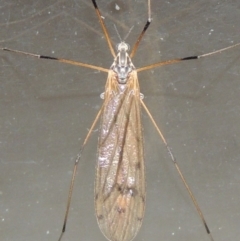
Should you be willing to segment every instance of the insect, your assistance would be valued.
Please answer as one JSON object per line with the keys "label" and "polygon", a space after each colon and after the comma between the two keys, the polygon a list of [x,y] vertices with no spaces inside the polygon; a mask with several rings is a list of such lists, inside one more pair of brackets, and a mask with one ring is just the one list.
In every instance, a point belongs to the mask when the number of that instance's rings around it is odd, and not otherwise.
{"label": "insect", "polygon": [[[149,0],[149,15],[148,20],[141,34],[132,49],[129,56],[129,47],[125,42],[121,42],[118,46],[116,55],[96,2],[97,1],[93,0],[92,2],[106,37],[111,52],[114,58],[114,61],[109,70],[104,68],[74,61],[46,56],[37,55],[5,48],[1,49],[5,51],[9,51],[32,56],[38,58],[47,59],[94,69],[108,73],[108,77],[105,92],[103,96],[103,104],[83,144],[84,147],[94,127],[101,115],[101,119],[100,135],[98,147],[98,159],[95,190],[95,198],[96,214],[100,228],[103,233],[108,239],[113,241],[117,240],[122,241],[132,240],[136,235],[141,225],[144,213],[145,205],[145,186],[144,165],[143,142],[140,112],[140,107],[143,106],[153,123],[162,139],[179,174],[192,199],[197,210],[202,220],[211,240],[213,240],[208,227],[200,209],[176,162],[175,158],[166,141],[143,101],[140,91],[137,75],[138,72],[169,64],[179,63],[178,62],[201,58],[238,46],[239,44],[207,54],[166,61],[140,68],[135,68],[131,60],[135,53],[144,34],[151,22],[150,5]],[[82,149],[76,160],[74,169],[62,235],[64,233],[69,209],[76,170],[81,156]]]}

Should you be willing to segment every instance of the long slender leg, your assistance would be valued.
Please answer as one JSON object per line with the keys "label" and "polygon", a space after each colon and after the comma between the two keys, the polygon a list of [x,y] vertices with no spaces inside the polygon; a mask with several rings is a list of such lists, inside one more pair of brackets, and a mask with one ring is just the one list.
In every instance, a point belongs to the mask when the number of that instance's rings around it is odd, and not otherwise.
{"label": "long slender leg", "polygon": [[[178,58],[170,60],[158,62],[157,63],[138,68],[137,67],[137,72],[139,72],[166,65],[170,65],[172,64],[179,63],[186,60],[195,60],[213,55],[219,53],[221,53],[230,49],[240,46],[240,43],[237,43],[237,44],[226,47],[215,51],[200,55],[195,55],[182,58]],[[98,70],[102,72],[107,72],[110,70],[108,69],[97,66],[76,61],[66,59],[62,58],[58,58],[50,56],[40,55],[11,49],[7,48],[0,48],[0,50],[26,55],[37,58],[42,59],[54,60],[60,62],[69,64]]]}
{"label": "long slender leg", "polygon": [[211,241],[214,241],[209,228],[201,210],[186,180],[177,162],[175,157],[172,152],[167,142],[158,126],[155,121],[150,112],[143,101],[142,100],[142,99],[140,100],[143,107],[147,113],[156,129],[166,147],[169,154],[172,160],[183,183],[190,197],[193,202],[196,209],[202,221],[207,233],[208,234]]}
{"label": "long slender leg", "polygon": [[134,45],[132,49],[132,51],[130,55],[130,58],[133,58],[140,43],[140,42],[146,31],[150,25],[152,19],[151,18],[151,5],[150,0],[148,0],[148,19],[142,31]]}
{"label": "long slender leg", "polygon": [[60,237],[59,237],[58,241],[60,241],[66,229],[66,227],[69,211],[70,206],[71,202],[72,195],[74,184],[77,168],[79,162],[84,148],[95,126],[102,112],[104,105],[105,104],[103,104],[96,117],[82,145],[75,161],[73,171],[72,177],[70,185],[68,197],[67,201],[67,205],[65,214],[63,226]]}
{"label": "long slender leg", "polygon": [[[0,48],[1,50],[26,55],[42,59],[47,59],[65,63],[79,66],[89,68],[98,70],[104,72],[108,72],[108,69],[103,68],[98,66],[95,66],[90,64],[86,64],[81,62],[69,60],[66,59],[53,57],[49,56],[39,55],[35,54],[7,48]],[[100,11],[95,0],[92,0],[92,2],[94,6],[96,12],[100,23],[106,39],[110,50],[114,58],[116,57],[116,56],[112,43],[105,25],[103,19],[102,19]]]}
{"label": "long slender leg", "polygon": [[211,56],[212,55],[223,52],[224,51],[234,48],[238,46],[240,46],[240,43],[238,43],[233,45],[232,45],[215,51],[200,55],[190,56],[182,58],[178,58],[170,60],[158,62],[157,63],[142,67],[138,68],[137,67],[137,72],[143,71],[158,67],[162,66],[167,65],[178,63],[182,61],[189,60],[193,60],[202,58]]}
{"label": "long slender leg", "polygon": [[116,56],[112,43],[107,30],[102,17],[99,9],[97,5],[96,0],[92,0],[92,2],[94,6],[96,12],[100,23],[106,39],[111,52],[114,58],[116,57]]}
{"label": "long slender leg", "polygon": [[0,48],[0,50],[6,51],[19,54],[25,55],[41,59],[54,60],[60,62],[69,64],[83,67],[88,68],[95,69],[103,72],[107,72],[110,70],[108,69],[93,65],[80,62],[66,59],[53,57],[49,56],[35,54],[22,51],[10,49],[8,48]]}

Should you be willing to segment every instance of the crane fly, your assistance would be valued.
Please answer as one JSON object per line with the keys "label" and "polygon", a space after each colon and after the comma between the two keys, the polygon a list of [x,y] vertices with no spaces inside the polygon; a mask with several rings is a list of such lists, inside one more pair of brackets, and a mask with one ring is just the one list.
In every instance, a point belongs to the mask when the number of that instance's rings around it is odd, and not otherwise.
{"label": "crane fly", "polygon": [[98,143],[98,151],[95,186],[95,207],[97,220],[101,231],[108,240],[115,241],[132,241],[137,234],[141,226],[144,214],[146,197],[145,190],[144,158],[143,137],[141,121],[141,105],[151,120],[166,147],[172,161],[189,195],[193,202],[208,235],[210,240],[214,240],[206,221],[198,204],[177,163],[177,162],[162,133],[158,127],[147,107],[143,101],[143,95],[141,94],[137,75],[140,71],[148,70],[153,68],[176,63],[187,60],[194,60],[213,55],[240,45],[240,43],[212,52],[196,56],[191,56],[164,61],[136,69],[131,60],[134,56],[141,40],[149,26],[151,22],[151,13],[150,0],[148,0],[148,19],[132,50],[129,55],[129,45],[122,41],[117,45],[117,55],[115,52],[103,19],[97,4],[96,0],[92,0],[97,16],[103,31],[111,53],[114,58],[113,63],[109,69],[89,64],[66,59],[34,54],[2,47],[1,50],[17,53],[43,59],[51,60],[93,69],[108,73],[104,94],[102,95],[103,103],[83,143],[75,161],[69,192],[63,227],[59,240],[60,241],[65,231],[68,217],[74,183],[78,164],[80,160],[82,152],[97,122],[101,117],[100,131]]}

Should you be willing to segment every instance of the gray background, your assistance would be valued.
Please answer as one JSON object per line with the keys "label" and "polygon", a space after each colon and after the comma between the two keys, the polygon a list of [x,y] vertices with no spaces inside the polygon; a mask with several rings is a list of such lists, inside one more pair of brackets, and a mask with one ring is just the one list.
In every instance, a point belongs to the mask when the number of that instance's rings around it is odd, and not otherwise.
{"label": "gray background", "polygon": [[[22,241],[57,240],[62,226],[73,163],[80,146],[102,102],[99,96],[104,90],[106,74],[96,71],[44,60],[40,60],[5,52],[0,52],[0,106],[0,222],[1,240]],[[216,241],[240,240],[240,210],[239,206],[240,190],[240,104],[239,100],[240,82],[240,47],[208,58],[155,69],[139,74],[141,91],[145,96],[145,101],[168,141],[201,207]],[[112,57],[109,51],[90,0],[60,1],[0,0],[0,46],[46,55],[68,58],[108,68],[112,62]],[[153,22],[146,34],[133,61],[137,68],[157,61],[209,52],[239,42],[240,4],[238,0],[212,1],[205,0],[157,1],[152,2],[152,12]],[[147,200],[146,213],[142,228],[135,240],[184,240],[205,241],[209,240],[197,214],[175,170],[161,141],[144,110],[143,115],[147,185]],[[105,240],[98,227],[94,215],[93,192],[95,164],[98,132],[96,127],[85,149],[78,171],[66,234],[62,240]],[[99,0],[99,6],[114,44],[120,42],[112,24],[115,24],[121,36],[125,36],[133,25],[135,26],[127,40],[131,47],[147,20],[147,1],[140,0],[134,1],[113,1]],[[120,5],[120,10],[115,10],[115,4]]]}

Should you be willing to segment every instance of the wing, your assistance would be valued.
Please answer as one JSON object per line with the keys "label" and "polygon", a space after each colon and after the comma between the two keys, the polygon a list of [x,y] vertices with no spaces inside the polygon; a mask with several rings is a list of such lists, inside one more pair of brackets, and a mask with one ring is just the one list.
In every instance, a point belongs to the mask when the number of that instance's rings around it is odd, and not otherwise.
{"label": "wing", "polygon": [[137,74],[133,71],[124,89],[120,89],[115,84],[113,76],[110,72],[105,94],[104,109],[103,109],[98,146],[98,155],[95,186],[95,202],[96,214],[99,226],[105,237],[112,241],[130,241],[135,237],[141,225],[145,207],[145,184],[143,150],[143,141],[140,114],[140,95]]}

